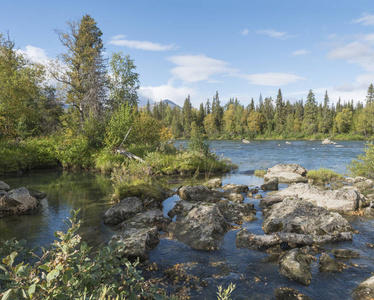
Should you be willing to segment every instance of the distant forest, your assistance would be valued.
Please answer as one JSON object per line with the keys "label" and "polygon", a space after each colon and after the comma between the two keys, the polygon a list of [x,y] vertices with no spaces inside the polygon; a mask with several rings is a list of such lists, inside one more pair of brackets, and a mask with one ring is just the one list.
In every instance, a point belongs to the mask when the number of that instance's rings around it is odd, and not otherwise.
{"label": "distant forest", "polygon": [[240,138],[305,138],[310,137],[321,138],[331,135],[343,138],[366,138],[374,133],[374,88],[372,83],[368,89],[365,103],[359,101],[355,105],[353,101],[343,103],[340,99],[335,105],[330,103],[327,90],[324,97],[323,103],[318,103],[312,90],[308,93],[305,103],[302,99],[292,104],[284,100],[280,88],[275,102],[270,96],[263,99],[260,94],[257,106],[252,98],[251,103],[245,107],[236,99],[230,98],[227,104],[222,106],[220,100],[218,91],[212,98],[212,102],[208,99],[205,104],[201,103],[199,108],[192,107],[190,96],[185,99],[183,107],[171,107],[162,101],[151,107],[148,102],[146,111],[156,119],[161,121],[165,126],[170,128],[174,137],[179,138],[189,138],[194,130],[199,130],[207,134],[209,138],[235,139]]}

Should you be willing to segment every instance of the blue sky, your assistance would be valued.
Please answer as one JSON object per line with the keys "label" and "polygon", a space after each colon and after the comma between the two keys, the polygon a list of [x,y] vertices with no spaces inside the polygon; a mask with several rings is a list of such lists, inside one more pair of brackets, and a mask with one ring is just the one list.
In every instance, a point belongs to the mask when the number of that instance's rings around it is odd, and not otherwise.
{"label": "blue sky", "polygon": [[85,14],[90,14],[97,22],[102,31],[107,53],[121,51],[134,59],[140,76],[141,86],[139,93],[142,98],[154,100],[169,99],[181,105],[189,93],[194,107],[210,98],[218,91],[222,105],[231,97],[237,97],[246,106],[253,96],[256,102],[260,96],[276,98],[278,88],[282,90],[283,98],[292,102],[306,97],[310,88],[315,92],[317,101],[322,101],[326,89],[332,102],[336,102],[340,96],[342,100],[364,101],[369,84],[374,83],[374,2],[367,0],[338,0],[321,1],[281,0],[223,1],[216,0],[162,1],[139,0],[125,1],[65,1],[48,1],[0,0],[0,32],[9,32],[17,47],[35,61],[44,62],[65,51],[53,29],[66,29],[66,21],[78,20]]}

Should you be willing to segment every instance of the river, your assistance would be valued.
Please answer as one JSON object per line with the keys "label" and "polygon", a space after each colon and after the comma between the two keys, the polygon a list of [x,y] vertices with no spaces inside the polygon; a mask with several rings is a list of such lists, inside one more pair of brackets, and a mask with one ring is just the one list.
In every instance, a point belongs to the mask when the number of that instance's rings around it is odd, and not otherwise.
{"label": "river", "polygon": [[[345,262],[357,264],[338,274],[319,273],[318,262],[312,263],[313,276],[310,286],[306,287],[291,281],[278,274],[278,267],[276,263],[269,261],[269,255],[262,252],[235,248],[235,237],[239,230],[233,230],[227,233],[219,250],[213,252],[197,251],[179,242],[162,238],[157,248],[150,251],[149,262],[158,264],[158,270],[155,275],[161,275],[163,270],[176,264],[187,264],[189,273],[206,281],[207,287],[190,293],[193,299],[215,299],[218,285],[226,286],[232,282],[237,286],[232,296],[233,299],[274,299],[274,288],[282,286],[292,287],[316,299],[350,299],[350,293],[356,285],[374,272],[374,250],[365,244],[374,242],[373,220],[356,217],[349,217],[350,224],[360,232],[355,235],[353,241],[330,245],[324,245],[328,252],[333,247],[357,250],[362,256]],[[94,246],[108,241],[114,232],[111,228],[103,224],[101,219],[106,210],[113,205],[111,201],[112,189],[109,176],[98,173],[53,171],[44,170],[21,175],[0,178],[14,188],[24,186],[29,188],[46,192],[48,196],[43,202],[43,211],[39,215],[6,217],[0,220],[0,237],[6,239],[14,237],[18,239],[27,239],[30,246],[44,246],[56,240],[53,234],[55,230],[67,230],[64,221],[69,215],[69,210],[81,208],[81,217],[84,222],[79,234],[90,244]],[[243,144],[239,141],[212,141],[211,147],[216,153],[230,159],[240,167],[236,171],[220,176],[224,183],[246,184],[250,186],[260,186],[264,180],[253,175],[255,169],[265,169],[279,163],[297,163],[309,169],[327,168],[342,174],[347,173],[347,165],[358,155],[363,153],[364,141],[338,141],[339,148],[332,145],[322,146],[320,141],[291,141],[291,146],[282,141],[253,141],[249,144]],[[259,200],[246,198],[245,202],[254,203],[257,210],[257,221],[244,223],[243,227],[254,233],[262,234],[262,216],[258,206]],[[164,214],[168,212],[179,199],[177,195],[164,201]],[[185,144],[178,140],[177,144]],[[266,193],[261,191],[262,196]]]}

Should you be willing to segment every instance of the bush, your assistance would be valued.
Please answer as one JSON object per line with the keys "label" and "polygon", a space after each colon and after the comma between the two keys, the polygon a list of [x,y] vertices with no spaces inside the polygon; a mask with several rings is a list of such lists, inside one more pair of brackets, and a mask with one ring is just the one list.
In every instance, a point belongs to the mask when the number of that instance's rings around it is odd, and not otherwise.
{"label": "bush", "polygon": [[[111,247],[101,246],[95,251],[84,242],[76,232],[81,224],[77,219],[77,212],[72,211],[72,217],[68,218],[69,226],[67,233],[59,232],[54,233],[58,240],[54,242],[48,250],[42,249],[42,255],[38,256],[35,252],[24,247],[24,243],[13,240],[0,242],[0,296],[2,300],[13,299],[136,299],[168,299],[162,291],[145,281],[136,268],[137,263],[131,263],[121,257],[120,246]],[[25,261],[17,263],[20,259]]]}
{"label": "bush", "polygon": [[265,170],[255,170],[254,175],[258,177],[264,177],[264,175],[268,172]]}
{"label": "bush", "polygon": [[364,149],[365,154],[364,155],[360,155],[348,165],[348,168],[354,176],[364,176],[370,178],[374,178],[374,146],[372,142],[366,144],[367,148]]}
{"label": "bush", "polygon": [[315,181],[315,182],[319,182],[324,183],[334,181],[338,181],[344,179],[342,178],[344,177],[339,174],[330,170],[323,168],[318,169],[320,170],[312,170],[308,171],[307,176],[308,179],[311,179]]}

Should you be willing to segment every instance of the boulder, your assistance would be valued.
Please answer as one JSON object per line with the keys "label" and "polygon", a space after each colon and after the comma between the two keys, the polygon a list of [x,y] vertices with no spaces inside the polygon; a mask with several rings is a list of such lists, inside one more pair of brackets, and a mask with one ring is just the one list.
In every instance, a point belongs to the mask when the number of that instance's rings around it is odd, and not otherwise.
{"label": "boulder", "polygon": [[213,178],[215,179],[211,179],[205,183],[204,182],[204,186],[208,187],[209,188],[217,188],[222,187],[222,180],[218,178]]}
{"label": "boulder", "polygon": [[283,249],[289,249],[298,247],[303,246],[309,246],[326,243],[345,241],[352,240],[353,235],[352,232],[346,232],[335,234],[327,234],[319,236],[307,234],[288,233],[284,233],[280,232],[272,234],[259,235],[253,234],[245,230],[242,230],[237,234],[236,239],[236,246],[239,248],[246,248],[254,250],[265,250],[271,247],[279,246]]}
{"label": "boulder", "polygon": [[47,194],[44,192],[34,190],[30,190],[29,188],[29,191],[30,195],[38,200],[41,200],[47,197]]}
{"label": "boulder", "polygon": [[274,290],[275,298],[277,300],[312,300],[312,298],[306,295],[302,294],[297,290],[291,288],[285,287],[280,287]]}
{"label": "boulder", "polygon": [[316,206],[304,200],[287,198],[279,203],[273,205],[264,218],[263,225],[263,229],[265,233],[282,232],[305,234],[317,235],[334,234],[344,232],[352,232],[353,230],[348,221],[339,214],[334,212],[331,212],[322,207]]}
{"label": "boulder", "polygon": [[276,178],[277,178],[280,183],[307,183],[308,181],[308,179],[307,178],[296,173],[290,172],[278,172],[276,173],[268,173],[264,175],[264,179],[266,180],[270,180]]}
{"label": "boulder", "polygon": [[249,191],[249,187],[248,186],[243,184],[239,185],[233,184],[227,184],[222,187],[223,190],[230,191],[238,193],[247,193]]}
{"label": "boulder", "polygon": [[0,190],[9,191],[10,189],[9,185],[4,182],[5,181],[0,181]]}
{"label": "boulder", "polygon": [[244,196],[240,193],[233,192],[229,191],[225,191],[222,196],[230,201],[237,203],[243,202],[244,200]]}
{"label": "boulder", "polygon": [[239,204],[229,202],[224,200],[222,200],[217,204],[219,209],[221,213],[228,222],[233,222],[237,224],[241,224],[244,221],[253,221],[258,219],[255,217],[256,211],[255,207],[254,209],[254,204],[248,203],[237,203]]}
{"label": "boulder", "polygon": [[306,176],[307,172],[308,172],[307,169],[304,168],[297,164],[278,164],[273,167],[268,169],[267,173],[269,173],[290,172],[298,174],[302,176]]}
{"label": "boulder", "polygon": [[118,225],[117,229],[122,230],[132,228],[153,227],[155,226],[159,229],[157,230],[161,230],[165,231],[167,227],[171,222],[172,220],[169,218],[164,216],[162,211],[158,209],[153,209],[155,210],[149,210],[145,212],[139,213],[129,219],[124,221]]}
{"label": "boulder", "polygon": [[143,261],[147,260],[148,256],[148,251],[154,248],[158,245],[159,241],[158,232],[158,227],[153,227],[149,228],[145,227],[146,228],[131,228],[117,233],[111,238],[110,245],[118,244],[121,248],[121,252],[123,256],[129,259],[134,260],[139,257],[140,260]]}
{"label": "boulder", "polygon": [[360,181],[354,184],[354,186],[360,190],[362,190],[371,189],[374,185],[374,180],[370,179],[367,179],[363,181]]}
{"label": "boulder", "polygon": [[315,186],[308,184],[299,183],[291,185],[285,189],[276,193],[276,195],[281,196],[291,196],[298,195],[298,197],[313,204],[327,209],[331,211],[335,211],[341,213],[346,213],[354,211],[369,204],[365,197],[360,193],[358,189],[351,187],[347,187],[341,188],[337,190],[322,190]]}
{"label": "boulder", "polygon": [[370,277],[361,283],[353,290],[352,294],[352,298],[355,300],[369,300],[374,298],[374,276],[372,276]]}
{"label": "boulder", "polygon": [[322,142],[322,145],[336,145],[337,143],[332,141],[328,139],[324,139]]}
{"label": "boulder", "polygon": [[332,253],[336,258],[345,259],[356,258],[360,256],[361,255],[357,252],[352,250],[344,249],[334,249],[333,248]]}
{"label": "boulder", "polygon": [[195,249],[202,250],[214,250],[218,249],[222,239],[231,226],[226,222],[217,205],[208,203],[199,203],[190,210],[186,216],[170,224],[167,229],[170,237],[186,244]]}
{"label": "boulder", "polygon": [[300,249],[296,248],[289,251],[282,255],[279,260],[279,273],[286,277],[290,279],[301,283],[305,285],[309,285],[312,277],[311,268],[311,263],[313,260],[312,256],[308,255],[304,253]]}
{"label": "boulder", "polygon": [[19,188],[10,191],[1,197],[0,202],[0,217],[8,215],[18,214],[22,215],[27,214],[33,214],[38,212],[41,206],[35,197],[31,196],[29,190],[24,187]]}
{"label": "boulder", "polygon": [[322,272],[341,272],[342,270],[348,268],[346,267],[348,266],[343,263],[339,262],[332,258],[327,254],[326,253],[322,253],[319,260],[319,271]]}
{"label": "boulder", "polygon": [[186,201],[182,200],[180,201],[178,201],[174,206],[168,213],[168,216],[171,218],[175,218],[173,217],[177,216],[177,220],[182,217],[186,216],[187,214],[196,204]]}
{"label": "boulder", "polygon": [[272,190],[278,190],[278,185],[279,181],[278,178],[273,178],[261,185],[261,189],[265,191]]}
{"label": "boulder", "polygon": [[134,216],[139,213],[145,211],[141,200],[135,197],[129,197],[123,199],[118,203],[106,211],[103,218],[104,223],[110,225],[117,225],[126,220]]}
{"label": "boulder", "polygon": [[199,202],[203,201],[208,202],[219,202],[223,195],[223,193],[209,189],[208,187],[202,185],[192,186],[186,185],[188,186],[183,186],[179,189],[178,189],[177,193],[182,200]]}
{"label": "boulder", "polygon": [[272,205],[282,202],[283,200],[287,198],[298,199],[298,197],[297,195],[291,196],[284,196],[276,194],[274,195],[268,195],[263,198],[259,203],[259,206],[262,210],[264,216],[265,216]]}

